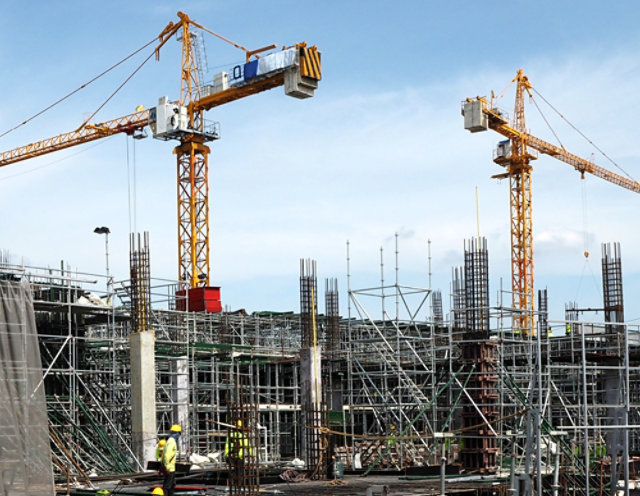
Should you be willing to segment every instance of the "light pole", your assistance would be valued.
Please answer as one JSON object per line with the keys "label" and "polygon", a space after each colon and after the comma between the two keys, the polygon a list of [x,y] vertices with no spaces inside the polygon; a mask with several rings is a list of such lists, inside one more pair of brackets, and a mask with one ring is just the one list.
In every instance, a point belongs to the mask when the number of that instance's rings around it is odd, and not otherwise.
{"label": "light pole", "polygon": [[94,229],[94,233],[99,234],[105,234],[105,245],[106,267],[107,289],[107,304],[111,304],[111,280],[109,270],[109,261],[108,240],[110,232],[109,228],[105,226],[97,227]]}

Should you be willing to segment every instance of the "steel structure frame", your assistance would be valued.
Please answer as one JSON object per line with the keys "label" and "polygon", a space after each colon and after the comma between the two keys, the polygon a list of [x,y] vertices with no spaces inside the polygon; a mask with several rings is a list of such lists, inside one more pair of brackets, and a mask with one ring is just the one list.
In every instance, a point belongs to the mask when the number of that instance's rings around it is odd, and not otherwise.
{"label": "steel structure frame", "polygon": [[[499,302],[489,308],[488,342],[494,343],[498,416],[488,417],[482,403],[477,400],[486,371],[460,371],[460,354],[467,342],[466,305],[464,271],[455,271],[452,312],[443,323],[433,323],[418,316],[428,309],[429,289],[404,286],[398,282],[365,289],[349,288],[348,318],[339,322],[340,345],[328,355],[332,379],[324,396],[332,398],[329,423],[337,433],[336,452],[348,466],[403,468],[413,465],[438,464],[441,451],[450,463],[460,460],[464,405],[482,420],[484,429],[497,441],[497,468],[512,474],[507,484],[525,494],[611,494],[615,489],[605,442],[610,431],[620,433],[621,484],[628,493],[629,458],[640,451],[640,328],[623,323],[578,321],[579,311],[570,320],[552,321],[543,313],[548,305],[539,303],[539,332],[524,336],[509,326],[515,311]],[[152,281],[149,326],[156,336],[158,435],[164,435],[181,414],[188,419],[183,437],[185,453],[210,454],[223,449],[230,414],[227,400],[234,374],[241,374],[256,399],[256,416],[259,426],[259,462],[298,457],[307,421],[302,413],[298,355],[302,342],[300,314],[204,314],[172,311],[177,282]],[[57,472],[84,479],[93,468],[100,472],[125,472],[140,469],[130,450],[130,388],[128,342],[131,306],[129,281],[115,284],[121,307],[82,304],[86,291],[102,286],[95,275],[72,272],[64,266],[57,270],[2,264],[1,276],[25,279],[32,284],[41,340],[44,376]],[[320,346],[326,346],[336,334],[324,315],[317,316]],[[620,378],[621,394],[612,405],[605,378],[613,373]],[[624,422],[612,421],[612,412],[623,412]],[[618,288],[618,276],[606,283]],[[473,433],[481,440],[489,434]]]}

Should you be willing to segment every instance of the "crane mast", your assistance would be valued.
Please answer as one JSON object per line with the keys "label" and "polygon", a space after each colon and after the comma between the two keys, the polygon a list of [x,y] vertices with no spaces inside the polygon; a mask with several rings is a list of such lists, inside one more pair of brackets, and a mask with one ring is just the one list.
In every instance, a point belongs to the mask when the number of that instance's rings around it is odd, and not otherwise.
{"label": "crane mast", "polygon": [[178,226],[178,277],[191,288],[201,286],[208,287],[210,279],[209,206],[208,157],[210,150],[204,142],[214,140],[218,136],[204,133],[204,111],[194,107],[192,103],[198,101],[200,85],[195,53],[189,28],[191,21],[185,14],[179,13],[182,26],[182,51],[180,104],[187,109],[188,127],[196,132],[182,136],[179,145],[174,149],[177,159],[177,204]]}
{"label": "crane mast", "polygon": [[634,180],[617,174],[528,133],[526,129],[524,107],[525,92],[531,96],[531,84],[521,68],[512,82],[516,82],[516,94],[513,125],[509,124],[501,111],[493,106],[493,100],[489,103],[485,97],[467,98],[462,104],[462,114],[464,118],[464,128],[473,133],[492,129],[508,139],[499,143],[494,155],[494,162],[507,168],[505,173],[491,176],[498,179],[509,178],[510,192],[512,299],[514,312],[513,323],[514,333],[519,333],[524,336],[533,335],[535,329],[534,312],[534,268],[531,178],[532,167],[529,162],[538,157],[528,151],[528,147],[538,152],[546,154],[572,166],[583,175],[589,173],[634,192],[640,193],[640,183]]}
{"label": "crane mast", "polygon": [[530,161],[536,158],[527,152],[527,141],[524,134],[526,130],[524,107],[524,93],[530,91],[530,83],[521,69],[514,80],[517,84],[514,119],[514,127],[523,134],[518,138],[511,140],[511,147],[495,157],[494,162],[506,168],[510,186],[511,259],[512,307],[517,310],[513,320],[513,334],[530,335],[534,330],[534,277],[533,236],[531,174],[532,168]]}

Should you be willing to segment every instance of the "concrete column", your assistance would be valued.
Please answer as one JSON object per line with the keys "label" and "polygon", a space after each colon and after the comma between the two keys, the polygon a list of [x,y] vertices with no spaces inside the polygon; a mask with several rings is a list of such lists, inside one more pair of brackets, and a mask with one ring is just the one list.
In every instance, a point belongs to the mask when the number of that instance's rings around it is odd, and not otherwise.
{"label": "concrete column", "polygon": [[300,350],[300,370],[302,405],[314,405],[314,408],[319,409],[322,399],[321,359],[320,352],[320,347]]}
{"label": "concrete column", "polygon": [[[309,420],[307,412],[309,409],[319,411],[321,406],[322,396],[321,363],[320,347],[300,349],[300,380],[301,402],[303,417],[303,424]],[[304,459],[308,461],[311,453],[319,453],[319,434],[315,431],[310,431],[306,428],[302,430],[302,454]],[[313,443],[314,446],[308,446],[307,443]]]}
{"label": "concrete column", "polygon": [[142,465],[146,468],[147,462],[155,460],[155,449],[157,441],[156,414],[155,359],[154,345],[155,339],[153,332],[144,331],[130,335],[131,390],[131,414],[132,436],[132,450]]}
{"label": "concrete column", "polygon": [[175,359],[172,380],[172,400],[174,405],[173,416],[174,422],[180,425],[182,429],[181,444],[180,442],[182,452],[190,453],[189,418],[189,382],[188,357],[180,357]]}

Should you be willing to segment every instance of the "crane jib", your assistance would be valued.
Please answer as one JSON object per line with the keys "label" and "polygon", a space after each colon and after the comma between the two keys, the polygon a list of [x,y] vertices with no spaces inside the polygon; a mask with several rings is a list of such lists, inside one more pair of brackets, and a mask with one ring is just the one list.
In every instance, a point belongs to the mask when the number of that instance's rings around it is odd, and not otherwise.
{"label": "crane jib", "polygon": [[486,114],[488,127],[510,139],[520,139],[528,146],[540,152],[553,157],[572,166],[581,173],[588,173],[629,190],[640,194],[640,182],[622,176],[600,166],[590,161],[571,153],[560,147],[556,146],[530,134],[521,132],[508,125],[501,115],[493,109],[484,108],[483,111]]}

